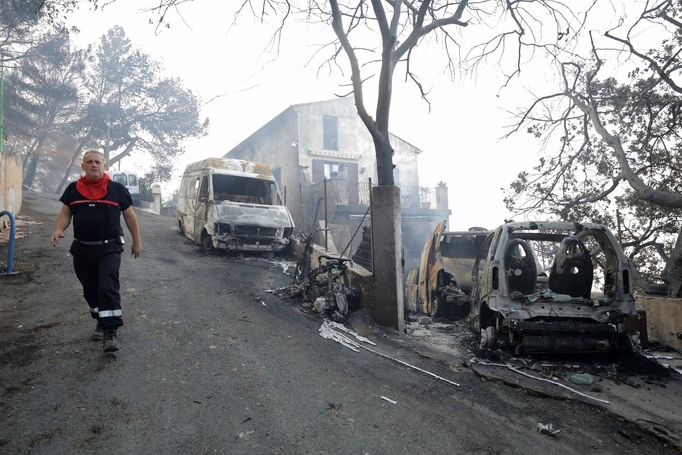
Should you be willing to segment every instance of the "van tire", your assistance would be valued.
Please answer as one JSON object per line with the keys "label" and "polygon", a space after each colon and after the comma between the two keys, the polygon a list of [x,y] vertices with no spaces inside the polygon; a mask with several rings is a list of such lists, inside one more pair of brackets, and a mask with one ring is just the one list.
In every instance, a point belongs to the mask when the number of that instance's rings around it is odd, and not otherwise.
{"label": "van tire", "polygon": [[443,310],[441,301],[439,297],[438,296],[434,296],[431,302],[430,315],[433,321],[439,318],[442,318],[443,314]]}
{"label": "van tire", "polygon": [[495,326],[489,326],[481,330],[481,338],[480,342],[479,349],[483,350],[486,349],[494,349],[496,345],[497,337],[497,332]]}
{"label": "van tire", "polygon": [[487,349],[495,349],[497,342],[497,335],[496,324],[498,313],[488,308],[487,304],[482,303],[479,310],[478,319],[478,328],[481,334],[480,344],[479,348],[482,350]]}
{"label": "van tire", "polygon": [[201,241],[201,246],[202,250],[208,253],[213,251],[213,248],[212,237],[205,231],[202,232]]}

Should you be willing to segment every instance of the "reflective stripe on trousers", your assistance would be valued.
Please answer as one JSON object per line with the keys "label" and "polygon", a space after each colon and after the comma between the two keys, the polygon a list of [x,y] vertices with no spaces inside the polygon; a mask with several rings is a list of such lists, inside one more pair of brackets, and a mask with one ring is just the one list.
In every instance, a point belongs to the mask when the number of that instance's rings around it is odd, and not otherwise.
{"label": "reflective stripe on trousers", "polygon": [[122,310],[117,310],[99,311],[98,313],[100,320],[101,318],[114,317],[118,317],[122,316]]}

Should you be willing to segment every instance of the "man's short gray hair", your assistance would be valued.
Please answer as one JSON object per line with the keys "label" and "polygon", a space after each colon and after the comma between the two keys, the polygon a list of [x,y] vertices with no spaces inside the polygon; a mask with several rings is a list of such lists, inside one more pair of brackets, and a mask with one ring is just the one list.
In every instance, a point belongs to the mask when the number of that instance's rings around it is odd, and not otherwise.
{"label": "man's short gray hair", "polygon": [[85,157],[89,154],[99,154],[102,159],[103,162],[104,160],[104,154],[100,151],[97,149],[87,149],[83,154],[82,160],[85,161]]}

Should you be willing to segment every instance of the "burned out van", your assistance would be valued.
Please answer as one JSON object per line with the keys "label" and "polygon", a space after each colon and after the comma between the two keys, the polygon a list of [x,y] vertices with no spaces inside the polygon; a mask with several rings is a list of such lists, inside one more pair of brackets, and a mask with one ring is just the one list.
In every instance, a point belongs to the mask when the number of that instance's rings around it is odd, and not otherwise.
{"label": "burned out van", "polygon": [[279,252],[287,246],[294,227],[292,217],[281,199],[276,182],[269,167],[265,164],[236,159],[218,158],[209,158],[191,164],[186,167],[179,189],[176,216],[179,230],[187,237],[201,245],[204,250],[221,249],[237,251]]}

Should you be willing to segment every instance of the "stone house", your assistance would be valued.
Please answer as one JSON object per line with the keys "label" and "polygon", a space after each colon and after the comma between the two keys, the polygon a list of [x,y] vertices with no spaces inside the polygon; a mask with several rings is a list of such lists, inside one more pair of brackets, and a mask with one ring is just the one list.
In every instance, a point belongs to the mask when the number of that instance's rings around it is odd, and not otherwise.
{"label": "stone house", "polygon": [[[376,160],[372,139],[358,115],[352,98],[339,98],[330,100],[291,105],[228,152],[224,157],[237,158],[266,163],[271,167],[296,225],[296,230],[307,232],[324,227],[326,218],[329,230],[327,236],[319,235],[317,242],[341,253],[352,254],[359,245],[362,235],[358,225],[369,225],[369,215],[365,216],[369,202],[370,184],[376,184]],[[436,224],[449,216],[446,185],[442,184],[437,188],[421,188],[418,176],[418,156],[422,150],[392,134],[391,143],[394,149],[395,184],[401,188],[403,247],[407,262],[414,262],[414,256],[418,258],[424,243]]]}

